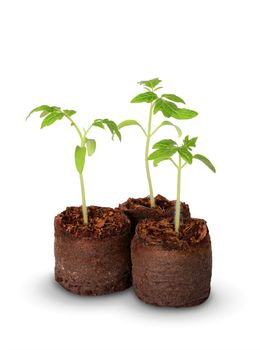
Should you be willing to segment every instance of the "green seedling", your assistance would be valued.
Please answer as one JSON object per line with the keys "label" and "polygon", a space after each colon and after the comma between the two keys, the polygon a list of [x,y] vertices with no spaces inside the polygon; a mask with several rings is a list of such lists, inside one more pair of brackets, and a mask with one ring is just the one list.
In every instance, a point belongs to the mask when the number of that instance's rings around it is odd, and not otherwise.
{"label": "green seedling", "polygon": [[55,122],[64,118],[66,118],[75,129],[80,139],[80,144],[76,146],[75,151],[75,162],[76,168],[79,174],[80,180],[81,191],[82,199],[82,206],[83,220],[84,224],[88,224],[88,217],[86,203],[85,189],[83,177],[83,170],[84,170],[86,154],[89,156],[93,155],[96,149],[96,141],[93,139],[88,137],[89,132],[93,126],[98,127],[104,129],[106,125],[111,132],[113,140],[115,135],[121,140],[121,135],[115,122],[111,120],[107,119],[95,119],[89,127],[85,130],[83,127],[82,131],[71,117],[77,112],[73,110],[64,109],[54,106],[43,105],[33,109],[29,114],[26,119],[33,113],[40,112],[40,118],[44,118],[41,125],[41,128],[52,125]]}
{"label": "green seedling", "polygon": [[[215,173],[216,169],[215,168],[208,158],[200,154],[192,154],[192,150],[196,145],[197,137],[192,138],[190,139],[188,135],[183,139],[183,143],[179,146],[174,140],[170,139],[165,139],[158,142],[153,145],[154,152],[149,155],[148,159],[153,161],[154,166],[156,166],[163,161],[169,160],[177,169],[177,193],[175,215],[175,230],[178,234],[180,223],[180,203],[181,181],[181,172],[184,167],[188,164],[192,164],[194,158],[195,159],[199,160],[203,163],[211,170]],[[177,156],[177,160],[173,160],[173,156]]]}
{"label": "green seedling", "polygon": [[159,112],[161,112],[165,118],[174,118],[178,120],[190,119],[196,117],[198,112],[184,108],[179,108],[176,103],[186,104],[183,99],[173,94],[163,94],[160,96],[155,92],[163,87],[160,86],[161,80],[157,78],[149,80],[139,82],[140,86],[141,84],[146,91],[134,97],[131,101],[131,103],[149,103],[149,108],[148,125],[146,129],[139,123],[135,120],[126,120],[120,123],[117,127],[120,129],[127,126],[134,125],[140,127],[146,138],[145,155],[145,163],[146,173],[149,189],[150,201],[150,205],[152,208],[155,207],[155,203],[148,158],[151,137],[163,126],[169,125],[175,127],[176,131],[180,137],[182,133],[181,130],[178,126],[167,120],[164,121],[153,130],[152,129],[152,120],[153,116]]}

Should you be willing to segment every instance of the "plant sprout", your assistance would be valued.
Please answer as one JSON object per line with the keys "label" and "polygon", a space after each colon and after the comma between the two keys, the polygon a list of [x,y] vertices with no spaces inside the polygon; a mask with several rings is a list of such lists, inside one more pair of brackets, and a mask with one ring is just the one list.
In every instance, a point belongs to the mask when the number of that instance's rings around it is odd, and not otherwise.
{"label": "plant sprout", "polygon": [[[175,213],[175,230],[178,234],[180,223],[180,202],[181,180],[181,172],[184,167],[188,164],[192,164],[194,158],[202,162],[211,170],[215,173],[216,169],[209,159],[204,156],[200,154],[192,155],[192,150],[196,145],[197,137],[190,138],[187,135],[183,140],[183,144],[179,146],[174,140],[170,139],[165,139],[158,142],[153,145],[154,152],[150,154],[148,159],[153,161],[154,166],[157,166],[161,161],[169,160],[177,169],[177,193]],[[177,154],[177,162],[172,157]]]}
{"label": "plant sprout", "polygon": [[44,105],[34,108],[29,114],[26,119],[34,112],[40,112],[40,118],[44,118],[41,125],[41,129],[52,124],[58,120],[64,118],[68,119],[70,123],[75,129],[80,139],[80,145],[77,145],[75,149],[75,162],[76,168],[79,174],[80,180],[81,191],[82,201],[82,206],[83,220],[84,224],[88,224],[88,217],[86,203],[85,189],[83,177],[83,173],[85,162],[86,152],[88,156],[92,156],[96,149],[96,142],[93,138],[88,138],[88,134],[93,126],[105,129],[105,124],[111,132],[113,140],[115,134],[121,142],[121,135],[115,122],[111,120],[107,119],[95,119],[91,125],[90,125],[86,131],[83,127],[82,131],[71,117],[77,112],[75,110],[61,109],[60,107]]}
{"label": "plant sprout", "polygon": [[117,127],[120,129],[126,126],[135,125],[139,126],[144,134],[146,138],[145,155],[145,163],[146,173],[149,189],[150,201],[150,205],[152,208],[155,207],[155,203],[148,158],[151,137],[163,126],[168,125],[175,127],[179,137],[182,134],[181,129],[176,125],[167,120],[164,121],[152,131],[152,117],[160,111],[164,117],[169,118],[174,118],[180,120],[193,118],[197,116],[197,112],[184,108],[179,108],[175,103],[180,103],[185,104],[183,99],[173,94],[163,94],[159,97],[155,92],[163,87],[160,86],[161,80],[157,78],[149,80],[145,81],[140,81],[139,84],[142,85],[146,92],[139,94],[131,100],[131,103],[149,103],[149,110],[148,125],[146,130],[142,125],[135,120],[126,120],[120,123]]}

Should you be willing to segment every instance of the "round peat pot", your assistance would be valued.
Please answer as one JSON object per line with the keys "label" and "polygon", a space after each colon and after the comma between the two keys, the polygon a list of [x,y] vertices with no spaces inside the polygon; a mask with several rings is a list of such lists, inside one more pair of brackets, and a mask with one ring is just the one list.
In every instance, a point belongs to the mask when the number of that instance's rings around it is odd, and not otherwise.
{"label": "round peat pot", "polygon": [[123,290],[131,286],[130,239],[130,220],[120,210],[116,209],[106,208],[92,206],[88,208],[88,224],[84,225],[82,221],[81,207],[70,207],[60,214],[55,217],[55,278],[58,283],[70,292],[82,295],[98,295],[107,294]]}
{"label": "round peat pot", "polygon": [[[119,209],[121,209],[129,218],[131,222],[131,226],[132,236],[134,235],[136,226],[141,220],[147,219],[160,220],[160,219],[174,217],[175,213],[176,201],[171,201],[160,195],[156,195],[155,200],[156,208],[150,208],[150,199],[148,195],[148,197],[133,199],[135,198],[130,198],[125,202],[119,205]],[[186,220],[190,219],[190,213],[188,204],[184,203],[181,203],[181,209],[180,218],[181,222],[185,222]]]}
{"label": "round peat pot", "polygon": [[183,307],[194,306],[203,302],[209,297],[212,268],[212,261],[211,242],[207,226],[205,221],[201,219],[191,219],[187,222],[181,225],[178,237],[174,230],[174,224],[170,221],[165,219],[160,221],[149,220],[145,220],[139,223],[136,228],[136,233],[131,243],[132,273],[133,287],[136,294],[141,300],[147,303],[162,306]]}

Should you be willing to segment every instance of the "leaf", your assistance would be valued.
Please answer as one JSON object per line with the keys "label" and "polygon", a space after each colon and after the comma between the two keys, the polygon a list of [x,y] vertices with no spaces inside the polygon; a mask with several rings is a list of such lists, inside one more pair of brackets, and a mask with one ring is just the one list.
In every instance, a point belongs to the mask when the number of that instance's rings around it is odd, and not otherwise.
{"label": "leaf", "polygon": [[214,166],[209,159],[204,156],[200,154],[197,154],[192,157],[196,159],[197,159],[204,163],[207,167],[215,173],[216,173],[216,170]]}
{"label": "leaf", "polygon": [[191,150],[192,147],[196,147],[196,142],[198,138],[199,137],[196,137],[189,139],[189,136],[185,136],[184,140],[183,141],[183,146],[187,148],[187,150]]}
{"label": "leaf", "polygon": [[152,148],[155,149],[164,149],[169,148],[177,144],[176,143],[174,140],[169,139],[165,139],[163,140],[162,140],[154,144]]}
{"label": "leaf", "polygon": [[42,111],[46,112],[50,112],[54,109],[53,108],[47,105],[41,105],[41,106],[34,108],[28,115],[26,119],[30,118],[29,117],[32,113]]}
{"label": "leaf", "polygon": [[184,100],[176,95],[172,94],[163,94],[162,97],[164,97],[169,100],[176,102],[182,103],[185,104]]}
{"label": "leaf", "polygon": [[131,101],[131,103],[141,103],[143,102],[150,103],[157,99],[158,97],[155,93],[150,91],[151,92],[148,92],[142,93],[134,97]]}
{"label": "leaf", "polygon": [[121,134],[117,125],[114,121],[107,119],[96,119],[93,124],[93,125],[101,127],[100,124],[107,125],[107,126],[110,131],[112,135],[112,139],[114,139],[115,134],[121,142]]}
{"label": "leaf", "polygon": [[70,117],[71,116],[75,114],[77,112],[74,110],[64,110],[64,113]]}
{"label": "leaf", "polygon": [[174,126],[177,132],[179,137],[181,137],[182,133],[181,129],[176,125],[168,121],[164,121],[153,131],[152,135],[159,129],[163,126],[168,125]]}
{"label": "leaf", "polygon": [[153,164],[155,167],[159,166],[157,165],[163,161],[167,160],[171,161],[171,158],[167,157],[160,157],[156,158],[153,162]]}
{"label": "leaf", "polygon": [[174,117],[174,118],[182,120],[189,119],[191,119],[197,116],[199,114],[195,111],[183,108],[182,109],[178,108],[177,113]]}
{"label": "leaf", "polygon": [[41,129],[47,126],[53,125],[52,124],[56,121],[62,119],[62,118],[64,115],[63,113],[58,111],[54,111],[54,112],[48,114],[44,119],[41,125]]}
{"label": "leaf", "polygon": [[118,129],[120,129],[127,126],[136,125],[140,127],[144,133],[146,135],[147,135],[144,129],[141,124],[136,121],[137,120],[126,120],[122,122],[118,125]]}
{"label": "leaf", "polygon": [[180,155],[188,164],[192,164],[192,161],[193,157],[189,150],[185,147],[184,148],[183,146],[178,148],[178,151]]}
{"label": "leaf", "polygon": [[161,80],[157,78],[155,78],[150,80],[137,82],[141,85],[143,85],[149,88],[153,88],[152,89],[156,86],[161,82]]}
{"label": "leaf", "polygon": [[93,139],[87,139],[86,142],[87,151],[88,155],[89,156],[93,155],[96,149],[96,141]]}
{"label": "leaf", "polygon": [[150,154],[148,158],[148,160],[154,160],[158,158],[169,158],[173,156],[177,151],[177,147],[170,147],[172,148],[158,149]]}
{"label": "leaf", "polygon": [[75,163],[77,170],[80,174],[82,174],[84,167],[85,163],[86,147],[84,146],[76,146],[75,153]]}
{"label": "leaf", "polygon": [[99,128],[105,129],[104,125],[103,124],[103,123],[98,120],[94,120],[93,124],[92,125],[97,127],[101,127]]}
{"label": "leaf", "polygon": [[155,114],[159,111],[161,111],[165,117],[169,118],[170,117],[176,117],[178,108],[173,102],[168,101],[161,98],[160,98],[158,99],[157,99],[154,105],[154,114]]}

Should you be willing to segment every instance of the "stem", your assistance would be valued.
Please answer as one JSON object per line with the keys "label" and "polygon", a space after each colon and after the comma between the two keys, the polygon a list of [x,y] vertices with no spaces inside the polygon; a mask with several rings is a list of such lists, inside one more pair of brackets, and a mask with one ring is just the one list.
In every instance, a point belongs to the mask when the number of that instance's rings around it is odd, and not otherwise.
{"label": "stem", "polygon": [[149,154],[149,149],[151,134],[151,128],[153,109],[153,105],[151,102],[150,107],[149,117],[148,126],[147,135],[145,153],[145,161],[146,173],[149,187],[150,199],[150,204],[151,208],[154,208],[155,206],[155,202],[154,197],[152,184],[151,179],[150,171],[148,158]]}
{"label": "stem", "polygon": [[181,156],[179,155],[178,171],[177,176],[177,197],[176,201],[175,216],[175,232],[179,233],[180,219],[180,199],[181,181],[181,171],[182,167],[181,160]]}
{"label": "stem", "polygon": [[82,200],[82,204],[83,220],[84,224],[88,224],[87,208],[86,205],[85,190],[83,178],[82,173],[80,173],[80,182],[81,188]]}
{"label": "stem", "polygon": [[[84,182],[82,173],[80,173],[80,182],[81,188],[82,202],[82,206],[83,220],[84,224],[88,224],[88,219],[86,203],[85,190]],[[65,116],[71,123],[75,128],[80,138],[81,142],[81,146],[84,146],[85,137],[86,135],[86,131],[83,136],[80,130],[76,123],[74,122],[72,118],[63,111],[63,112]]]}

